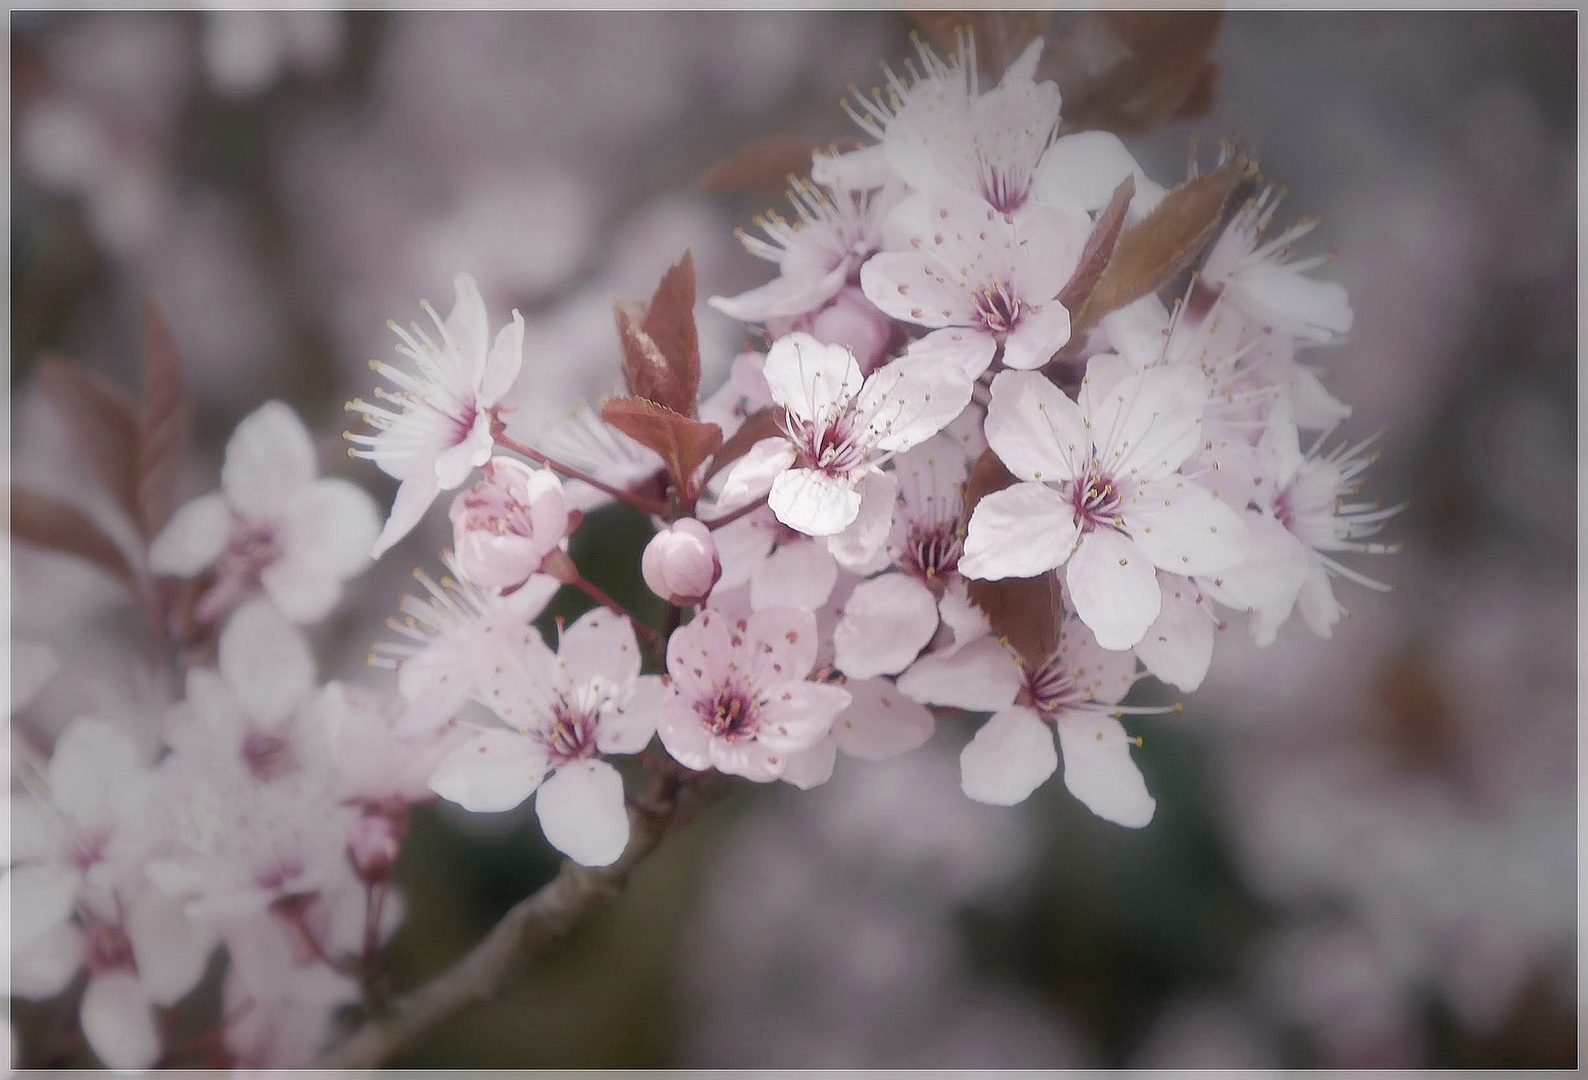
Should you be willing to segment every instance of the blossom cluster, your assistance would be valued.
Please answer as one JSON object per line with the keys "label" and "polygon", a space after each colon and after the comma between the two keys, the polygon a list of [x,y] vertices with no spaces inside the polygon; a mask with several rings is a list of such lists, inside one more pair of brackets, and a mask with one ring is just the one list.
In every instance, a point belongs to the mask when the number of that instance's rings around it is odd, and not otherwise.
{"label": "blossom cluster", "polygon": [[[451,312],[396,331],[398,362],[371,364],[387,384],[347,405],[362,421],[349,450],[400,483],[384,525],[367,493],[320,473],[309,433],[289,407],[272,401],[241,422],[228,443],[219,492],[183,505],[148,545],[148,573],[188,587],[185,697],[164,716],[159,746],[140,745],[102,718],[81,719],[26,776],[28,793],[14,808],[15,992],[50,997],[87,969],[80,1020],[93,1051],[113,1068],[146,1068],[164,1053],[156,1012],[191,991],[223,944],[227,1048],[244,1065],[303,1065],[330,1039],[335,1010],[379,993],[359,977],[402,915],[389,879],[413,805],[437,797],[482,814],[533,803],[547,841],[585,867],[614,865],[630,845],[635,780],[644,770],[686,780],[708,771],[810,789],[832,776],[838,754],[873,762],[917,750],[957,712],[986,716],[959,756],[964,795],[986,804],[1019,804],[1061,768],[1065,788],[1102,819],[1140,828],[1155,814],[1125,719],[1166,708],[1126,702],[1148,676],[1186,693],[1201,685],[1229,619],[1266,645],[1294,615],[1324,638],[1344,614],[1335,581],[1384,588],[1343,558],[1390,550],[1372,539],[1394,510],[1357,499],[1371,444],[1332,434],[1349,413],[1308,358],[1352,326],[1346,293],[1291,250],[1312,222],[1270,233],[1279,200],[1232,150],[1213,172],[1168,189],[1149,179],[1116,135],[1063,131],[1060,91],[1038,75],[1040,39],[984,91],[971,45],[945,59],[923,45],[910,74],[846,106],[870,144],[817,155],[791,193],[792,219],[770,213],[744,246],[777,266],[770,282],[709,303],[755,329],[760,343],[733,359],[730,381],[702,401],[691,263],[675,266],[649,303],[616,306],[626,393],[523,442],[502,402],[525,376],[523,317],[516,311],[495,330],[476,281],[459,273]],[[328,618],[348,580],[411,533],[441,497],[454,533],[439,582],[422,573],[370,660],[396,672],[389,694],[317,679],[305,628]],[[639,569],[668,612],[663,627],[647,626],[585,578],[569,551],[589,509],[615,499],[646,512],[656,527]],[[562,587],[586,591],[598,605],[548,638],[535,624]],[[1145,247],[1191,220],[1203,240],[1172,266]]]}

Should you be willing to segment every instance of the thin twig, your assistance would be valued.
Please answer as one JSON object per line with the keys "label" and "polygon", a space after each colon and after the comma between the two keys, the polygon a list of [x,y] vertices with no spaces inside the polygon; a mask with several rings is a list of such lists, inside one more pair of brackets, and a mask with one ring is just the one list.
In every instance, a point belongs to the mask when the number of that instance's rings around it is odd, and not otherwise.
{"label": "thin twig", "polygon": [[654,651],[660,651],[664,646],[664,641],[652,628],[641,621],[606,593],[580,574],[571,583],[600,604],[629,621],[638,635],[648,648]]}
{"label": "thin twig", "polygon": [[708,530],[714,530],[738,520],[766,505],[766,497],[762,498],[735,510],[725,515],[703,522]]}
{"label": "thin twig", "polygon": [[630,871],[655,850],[676,818],[683,780],[670,768],[659,775],[650,794],[629,804],[631,834],[628,846],[615,864],[602,868],[586,868],[566,860],[556,878],[511,909],[478,945],[441,975],[401,998],[387,1016],[373,1019],[341,1045],[326,1053],[314,1067],[322,1069],[372,1068],[395,1061],[418,1046],[433,1030],[471,1006],[494,998],[513,969],[525,959],[538,955],[563,937],[604,900],[622,893]]}

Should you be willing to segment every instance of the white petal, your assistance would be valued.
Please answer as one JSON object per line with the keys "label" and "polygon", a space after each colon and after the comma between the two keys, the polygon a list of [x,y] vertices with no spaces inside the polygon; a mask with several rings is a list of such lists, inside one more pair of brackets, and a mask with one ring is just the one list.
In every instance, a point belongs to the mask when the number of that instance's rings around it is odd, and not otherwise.
{"label": "white petal", "polygon": [[808,536],[826,537],[840,533],[858,517],[861,499],[860,493],[847,479],[808,469],[791,469],[778,474],[768,495],[768,504],[781,523]]}
{"label": "white petal", "polygon": [[812,155],[812,179],[824,186],[853,191],[866,191],[883,186],[892,175],[886,159],[883,145],[879,144],[840,154],[816,153]]}
{"label": "white petal", "polygon": [[1332,637],[1332,629],[1345,614],[1345,610],[1335,597],[1327,570],[1320,561],[1311,567],[1307,578],[1298,596],[1297,608],[1307,626],[1318,636],[1325,639]]}
{"label": "white petal", "polygon": [[1092,440],[1079,407],[1045,377],[1038,373],[1005,371],[994,377],[986,422],[987,442],[1010,472],[1022,480],[1058,482],[1073,480],[1091,456]]}
{"label": "white petal", "polygon": [[823,344],[807,333],[796,332],[778,339],[770,347],[763,370],[774,403],[799,418],[807,421],[829,418],[838,404],[849,401],[859,392],[863,384],[862,374],[852,354],[845,346]]}
{"label": "white petal", "polygon": [[161,1043],[148,997],[138,979],[129,969],[96,973],[90,979],[80,1007],[79,1018],[84,1035],[99,1060],[110,1069],[137,1070],[150,1068],[160,1057]]}
{"label": "white petal", "polygon": [[755,738],[761,747],[778,754],[792,754],[809,748],[828,735],[837,716],[852,703],[852,695],[841,687],[809,682],[799,682],[778,687],[762,709],[762,725]]}
{"label": "white petal", "polygon": [[1217,624],[1195,584],[1185,578],[1160,572],[1161,613],[1134,648],[1137,656],[1153,675],[1187,693],[1196,690],[1206,676],[1212,657]]}
{"label": "white petal", "polygon": [[1238,565],[1246,557],[1251,544],[1246,520],[1222,500],[1192,480],[1172,478],[1140,485],[1121,512],[1127,529],[1144,555],[1158,568],[1186,576],[1200,576]]}
{"label": "white petal", "polygon": [[807,749],[790,754],[780,779],[803,790],[809,790],[830,780],[835,766],[837,745],[833,737],[827,736]]}
{"label": "white petal", "polygon": [[475,414],[472,426],[461,440],[441,451],[434,461],[434,473],[440,490],[453,490],[467,480],[473,470],[486,464],[490,459],[494,443],[490,430],[490,414],[481,410]]}
{"label": "white petal", "polygon": [[1033,310],[1023,313],[1016,327],[1005,339],[1003,361],[1011,369],[1028,370],[1043,367],[1068,340],[1071,334],[1070,312],[1056,299],[1043,302],[1040,310]]}
{"label": "white petal", "polygon": [[250,519],[273,518],[284,510],[291,496],[316,478],[318,467],[310,433],[294,411],[279,401],[269,401],[241,421],[228,441],[222,473],[222,487],[232,508]]}
{"label": "white petal", "polygon": [[732,297],[713,296],[708,301],[710,306],[734,319],[745,322],[764,322],[769,319],[796,318],[814,311],[836,295],[845,283],[849,267],[847,260],[824,274],[789,272],[789,266],[777,277],[763,285]]}
{"label": "white petal", "polygon": [[559,640],[556,662],[575,688],[581,688],[598,678],[610,683],[626,685],[640,674],[641,658],[633,627],[627,620],[602,608],[595,608],[564,629]]}
{"label": "white petal", "polygon": [[912,663],[935,634],[938,626],[937,600],[921,581],[901,573],[887,573],[858,585],[843,605],[843,616],[832,633],[836,667],[852,679],[868,679],[879,675],[899,673]]}
{"label": "white petal", "polygon": [[209,956],[219,941],[215,932],[205,925],[190,922],[183,916],[183,901],[146,888],[133,904],[128,915],[126,930],[136,963],[139,977],[151,1002],[161,1006],[171,1006],[192,989],[203,975]]}
{"label": "white petal", "polygon": [[771,551],[778,529],[775,516],[762,508],[711,532],[722,569],[722,575],[716,587],[719,590],[727,590],[745,583],[762,564]]}
{"label": "white petal", "polygon": [[932,328],[975,325],[977,318],[968,290],[950,276],[943,261],[926,251],[884,252],[872,256],[861,268],[861,286],[867,298],[879,309],[892,318]]}
{"label": "white petal", "polygon": [[219,668],[244,711],[253,718],[270,724],[284,720],[314,683],[314,659],[302,634],[265,599],[250,601],[233,614],[219,640]]}
{"label": "white petal", "polygon": [[1022,483],[984,496],[977,504],[969,522],[963,556],[957,569],[967,578],[994,580],[1012,577],[1031,577],[1058,566],[1070,558],[1077,531],[1073,509],[1068,499],[1040,483]]}
{"label": "white petal", "polygon": [[657,716],[657,734],[668,754],[687,768],[702,771],[711,767],[711,739],[694,710],[692,702],[675,693],[665,700],[659,708]]}
{"label": "white petal", "polygon": [[185,577],[194,577],[214,563],[225,547],[233,524],[233,517],[224,497],[218,492],[188,502],[178,509],[162,531],[151,541],[148,556],[150,571],[157,574]]}
{"label": "white petal", "polygon": [[861,572],[876,562],[887,541],[892,526],[899,481],[892,473],[871,473],[859,485],[860,505],[856,518],[844,530],[828,539],[827,548],[840,565],[852,572]]}
{"label": "white petal", "polygon": [[455,348],[464,365],[460,381],[470,389],[477,387],[482,379],[487,352],[488,324],[487,311],[476,281],[471,275],[461,272],[454,275],[455,303],[444,324],[446,336]]}
{"label": "white petal", "polygon": [[299,563],[307,561],[339,579],[344,579],[363,570],[369,563],[369,550],[380,530],[379,514],[373,499],[361,488],[347,481],[335,478],[322,478],[312,482],[294,496],[280,522],[285,561]]}
{"label": "white petal", "polygon": [[966,376],[972,379],[979,377],[991,363],[997,351],[997,340],[990,334],[973,328],[955,326],[932,331],[914,342],[907,348],[906,355],[913,358],[930,358],[935,364],[955,366]]}
{"label": "white petal", "polygon": [[1013,231],[1015,241],[1015,283],[1018,295],[1024,303],[1046,307],[1071,279],[1092,230],[1092,224],[1087,215],[1076,208],[1034,204],[1022,208]]}
{"label": "white petal", "polygon": [[584,866],[608,866],[620,857],[629,840],[629,825],[621,776],[611,765],[599,760],[584,760],[562,766],[541,786],[536,798],[536,811],[543,831],[550,844]]}
{"label": "white petal", "polygon": [[1084,535],[1067,568],[1066,579],[1076,613],[1094,633],[1099,644],[1106,649],[1120,650],[1134,647],[1161,612],[1161,597],[1154,566],[1130,539],[1111,529],[1101,528]]}
{"label": "white petal", "polygon": [[59,863],[18,866],[8,873],[11,892],[11,940],[19,950],[68,923],[82,882],[81,874]]}
{"label": "white petal", "polygon": [[266,594],[283,615],[301,625],[312,625],[324,619],[335,606],[342,594],[342,581],[337,577],[314,566],[278,562],[261,573],[261,582]]}
{"label": "white petal", "polygon": [[400,483],[390,515],[370,553],[371,559],[378,559],[388,550],[409,533],[424,515],[440,490],[440,485],[433,473],[427,470],[412,478],[404,480]]}
{"label": "white petal", "polygon": [[839,749],[850,756],[873,761],[885,760],[915,749],[924,744],[935,730],[935,719],[930,711],[901,692],[891,681],[883,679],[852,680],[845,684],[853,699],[851,705],[839,715],[833,726],[832,733]]}
{"label": "white petal", "polygon": [[106,806],[111,787],[139,772],[142,758],[128,734],[114,723],[90,718],[73,721],[57,740],[47,771],[52,803],[62,812],[80,821],[100,815]]}
{"label": "white petal", "polygon": [[1012,703],[1023,684],[1021,672],[1009,651],[996,640],[989,637],[975,640],[950,654],[930,654],[920,659],[896,680],[899,689],[918,702],[977,711],[993,711]]}
{"label": "white petal", "polygon": [[1198,580],[1214,600],[1236,610],[1253,614],[1251,628],[1255,642],[1262,647],[1272,643],[1279,627],[1289,618],[1309,573],[1311,555],[1303,543],[1279,522],[1259,512],[1253,511],[1244,515],[1251,541],[1246,559],[1236,565]]}
{"label": "white petal", "polygon": [[962,790],[970,799],[995,805],[1013,805],[1023,801],[1053,774],[1058,765],[1053,733],[1033,709],[1016,706],[996,712],[964,748],[960,757]]}
{"label": "white petal", "polygon": [[1207,394],[1206,378],[1192,366],[1158,367],[1119,381],[1084,378],[1078,404],[1090,422],[1101,468],[1112,477],[1151,480],[1171,474],[1201,445],[1201,417]]}
{"label": "white petal", "polygon": [[472,812],[502,812],[518,806],[534,792],[548,768],[544,749],[533,738],[510,731],[491,730],[482,733],[448,753],[438,764],[430,779],[429,786],[436,794]]}
{"label": "white petal", "polygon": [[747,619],[743,632],[744,647],[749,653],[749,667],[752,678],[764,680],[764,685],[806,678],[815,664],[818,647],[818,629],[814,615],[806,609],[779,606],[758,610]]}
{"label": "white petal", "polygon": [[633,754],[645,749],[656,731],[657,719],[660,707],[670,696],[670,691],[663,685],[659,676],[645,675],[637,678],[627,698],[620,703],[611,703],[602,709],[597,729],[597,748],[604,754]]}
{"label": "white petal", "polygon": [[477,407],[483,410],[499,402],[512,387],[521,370],[524,333],[524,319],[516,308],[512,313],[512,319],[499,331],[489,355],[480,382]]}
{"label": "white petal", "polygon": [[816,610],[826,603],[837,580],[838,566],[825,543],[801,538],[783,543],[764,561],[751,578],[750,591],[751,607],[756,610],[776,606],[788,606]]}
{"label": "white petal", "polygon": [[1032,196],[1042,201],[1073,205],[1088,211],[1100,210],[1108,203],[1116,187],[1129,175],[1138,175],[1138,187],[1145,178],[1135,160],[1118,136],[1104,131],[1087,131],[1065,136],[1055,141],[1043,157],[1033,181]]}
{"label": "white petal", "polygon": [[1065,785],[1075,797],[1100,817],[1127,827],[1138,828],[1147,824],[1153,816],[1156,801],[1147,793],[1144,781],[1129,752],[1131,743],[1118,720],[1095,712],[1072,712],[1061,715],[1057,722],[1059,744],[1063,752]]}
{"label": "white petal", "polygon": [[961,366],[945,363],[937,356],[907,355],[882,366],[867,379],[854,404],[857,416],[866,417],[870,441],[881,451],[894,452],[906,450],[932,437],[958,416],[970,401],[974,382]]}
{"label": "white petal", "polygon": [[15,936],[10,954],[10,993],[27,999],[38,1000],[53,997],[64,990],[84,963],[85,943],[82,933],[74,924],[59,921],[29,941]]}
{"label": "white petal", "polygon": [[719,509],[724,512],[743,505],[767,493],[776,479],[793,466],[795,459],[794,449],[786,438],[774,437],[758,441],[731,466],[723,482],[719,499]]}

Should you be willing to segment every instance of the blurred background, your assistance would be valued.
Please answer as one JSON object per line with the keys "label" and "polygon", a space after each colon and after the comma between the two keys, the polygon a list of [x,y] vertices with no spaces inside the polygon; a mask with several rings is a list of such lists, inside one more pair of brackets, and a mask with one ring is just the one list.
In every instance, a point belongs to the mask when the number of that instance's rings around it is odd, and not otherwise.
{"label": "blurred background", "polygon": [[[1342,436],[1389,428],[1368,497],[1411,504],[1388,531],[1406,550],[1363,569],[1398,586],[1387,596],[1340,583],[1351,617],[1326,644],[1293,623],[1263,652],[1232,627],[1185,713],[1141,721],[1138,760],[1159,803],[1152,826],[1134,833],[1095,819],[1053,783],[1012,811],[973,804],[958,793],[957,754],[974,725],[945,723],[928,748],[886,766],[843,759],[832,782],[810,793],[741,783],[637,873],[628,892],[512,983],[503,998],[438,1032],[406,1065],[528,1067],[1570,1066],[1575,1060],[1576,15],[1572,13],[1238,13],[1226,16],[1212,54],[1222,68],[1213,110],[1133,145],[1156,180],[1178,181],[1196,139],[1206,164],[1220,137],[1240,137],[1287,195],[1279,220],[1322,215],[1305,253],[1328,248],[1357,313],[1349,342],[1311,355],[1355,412]],[[692,247],[704,295],[736,293],[770,276],[731,236],[776,199],[701,194],[696,185],[712,164],[759,135],[853,136],[838,100],[907,55],[909,22],[899,13],[358,13],[206,10],[12,15],[12,464],[15,480],[94,506],[61,424],[28,377],[41,356],[66,355],[136,389],[140,306],[151,293],[163,303],[192,370],[199,450],[187,494],[212,490],[229,429],[267,397],[289,401],[323,438],[323,463],[389,501],[388,478],[345,459],[343,400],[369,388],[365,359],[392,355],[386,319],[417,319],[420,296],[449,305],[454,270],[477,275],[495,321],[516,305],[529,322],[518,424],[531,431],[618,380],[611,300],[649,294],[664,268]],[[448,964],[559,865],[528,813],[471,817],[435,806],[420,812],[399,869],[410,913],[390,952],[393,983],[410,987]],[[89,708],[159,713],[159,692],[141,673],[134,618],[114,586],[59,556],[14,550],[13,627],[64,657],[64,672],[15,723],[38,746]],[[361,658],[417,566],[435,570],[448,533],[438,515],[351,587],[345,613],[319,629],[322,674],[381,683]],[[610,509],[582,533],[575,557],[614,594],[636,600],[644,520]],[[745,331],[701,306],[707,388],[719,382]],[[46,1004],[17,1010],[20,1039],[60,1021]]]}

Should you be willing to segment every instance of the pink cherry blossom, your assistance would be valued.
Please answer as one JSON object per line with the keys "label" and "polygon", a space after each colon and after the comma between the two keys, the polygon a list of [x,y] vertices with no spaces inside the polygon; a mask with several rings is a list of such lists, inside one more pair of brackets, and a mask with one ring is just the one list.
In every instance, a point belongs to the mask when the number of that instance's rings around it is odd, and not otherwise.
{"label": "pink cherry blossom", "polygon": [[1200,372],[1162,367],[1132,375],[1094,360],[1076,404],[1039,373],[1003,372],[994,381],[987,423],[988,442],[1020,483],[982,498],[972,516],[959,569],[966,577],[988,579],[1036,575],[1066,563],[1066,582],[1076,611],[1106,649],[1127,649],[1139,642],[1159,614],[1162,600],[1156,568],[1190,577],[1238,564],[1247,552],[1247,528],[1243,519],[1199,483],[1175,472],[1198,445],[1205,384]]}
{"label": "pink cherry blossom", "polygon": [[483,676],[476,695],[507,727],[485,728],[444,756],[430,777],[430,788],[442,797],[476,813],[510,810],[535,793],[537,814],[548,842],[584,866],[607,866],[621,856],[630,835],[621,777],[604,756],[640,752],[652,738],[663,693],[659,677],[640,675],[641,656],[632,626],[601,608],[584,615],[564,631],[556,654],[535,634],[512,659]]}
{"label": "pink cherry blossom", "polygon": [[672,692],[658,712],[657,731],[667,752],[689,769],[712,769],[761,781],[777,779],[787,770],[791,756],[818,743],[832,726],[835,717],[852,703],[852,695],[842,688],[809,681],[818,648],[816,619],[808,610],[773,606],[736,621],[709,610],[675,632],[668,644],[668,668]]}
{"label": "pink cherry blossom", "polygon": [[460,273],[454,279],[457,301],[445,322],[425,303],[439,337],[437,342],[415,323],[408,332],[390,323],[400,340],[398,352],[414,366],[410,372],[373,360],[370,366],[396,386],[396,392],[378,390],[376,395],[393,408],[354,399],[347,408],[363,415],[374,434],[348,433],[352,456],[369,459],[401,483],[392,512],[371,553],[376,559],[414,527],[440,491],[458,488],[473,469],[489,461],[492,446],[491,411],[517,378],[522,361],[523,319],[517,310],[491,343],[485,305],[473,277]]}
{"label": "pink cherry blossom", "polygon": [[210,570],[214,580],[197,605],[195,616],[204,622],[214,622],[262,590],[285,615],[300,623],[318,622],[328,614],[341,595],[342,583],[368,565],[368,547],[380,528],[373,500],[361,489],[344,480],[319,476],[311,435],[296,414],[284,404],[272,400],[240,422],[227,445],[220,492],[194,500],[181,507],[150,545],[149,566],[154,573],[190,578]]}
{"label": "pink cherry blossom", "polygon": [[484,478],[455,497],[450,510],[454,533],[454,554],[459,571],[472,582],[486,588],[511,588],[522,584],[530,575],[539,571],[546,556],[559,548],[567,533],[569,516],[560,479],[550,470],[533,468],[514,458],[496,456],[484,465]]}

